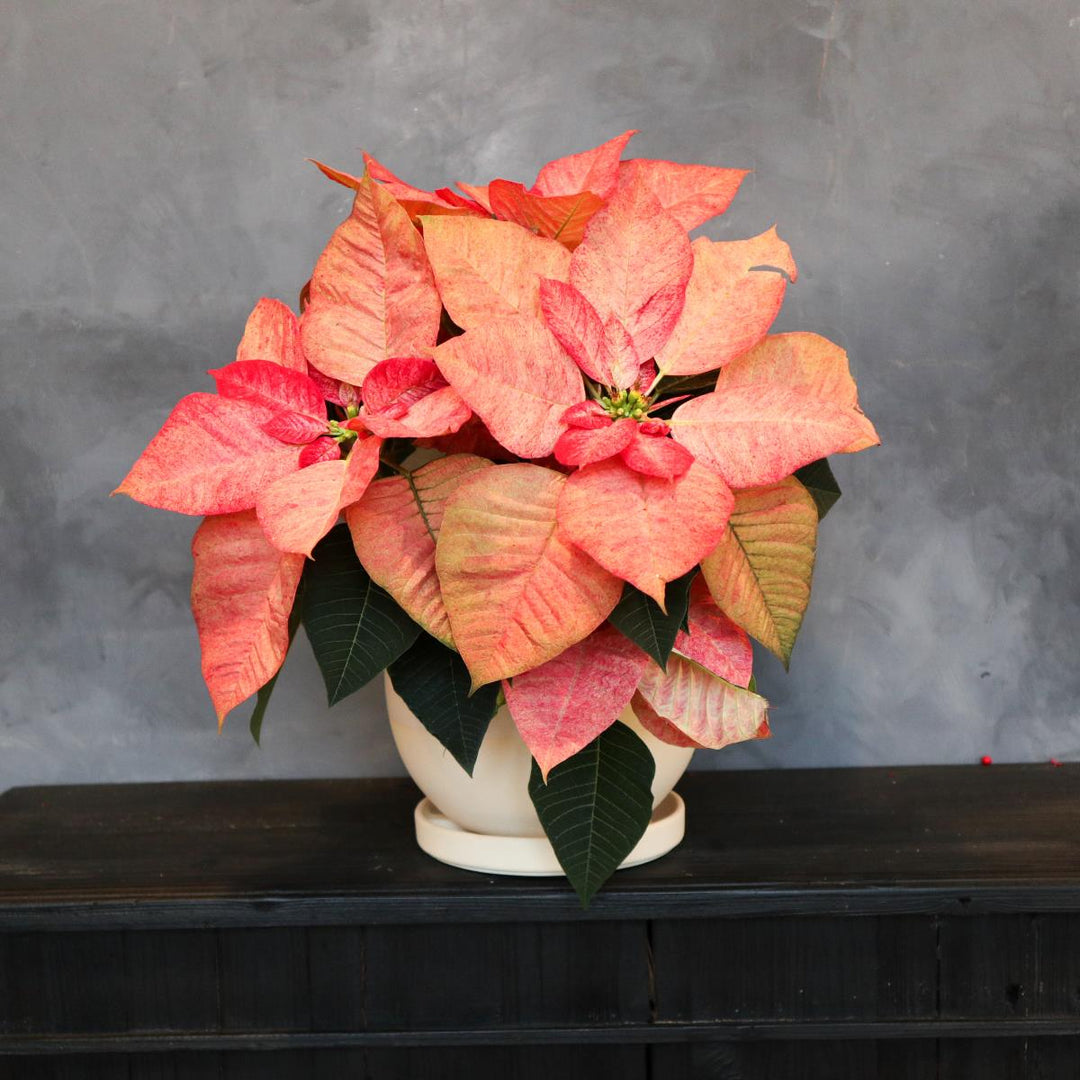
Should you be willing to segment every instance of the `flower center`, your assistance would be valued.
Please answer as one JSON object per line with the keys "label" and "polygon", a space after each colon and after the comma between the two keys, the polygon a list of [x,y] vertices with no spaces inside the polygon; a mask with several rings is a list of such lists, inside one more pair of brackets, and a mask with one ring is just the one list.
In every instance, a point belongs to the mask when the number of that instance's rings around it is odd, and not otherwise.
{"label": "flower center", "polygon": [[340,423],[336,420],[330,420],[328,423],[328,429],[327,434],[336,441],[341,444],[358,437],[358,431]]}
{"label": "flower center", "polygon": [[629,418],[641,420],[646,416],[649,406],[649,401],[637,389],[629,389],[620,391],[612,397],[602,397],[599,402],[612,419]]}

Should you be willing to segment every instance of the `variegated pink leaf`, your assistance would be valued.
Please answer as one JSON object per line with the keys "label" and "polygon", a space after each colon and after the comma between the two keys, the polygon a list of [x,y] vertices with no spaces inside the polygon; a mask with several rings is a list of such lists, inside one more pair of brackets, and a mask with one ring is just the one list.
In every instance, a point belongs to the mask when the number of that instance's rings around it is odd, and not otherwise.
{"label": "variegated pink leaf", "polygon": [[512,222],[468,217],[461,218],[439,217],[425,224],[425,245],[444,306],[454,322],[466,331],[496,317],[521,314],[539,318],[541,313],[540,284],[545,277],[565,281],[569,271],[570,254],[562,244],[531,232]]}
{"label": "variegated pink leaf", "polygon": [[719,393],[739,387],[781,386],[807,397],[846,407],[861,431],[857,438],[838,452],[856,452],[879,444],[880,440],[873,425],[859,407],[856,385],[850,373],[847,354],[842,348],[825,338],[813,333],[787,333],[767,336],[756,347],[740,356],[721,371],[716,388]]}
{"label": "variegated pink leaf", "polygon": [[636,424],[633,438],[621,452],[622,461],[634,471],[647,475],[669,479],[680,476],[687,472],[694,460],[693,455],[680,444],[665,435],[648,434],[643,431],[645,424]]}
{"label": "variegated pink leaf", "polygon": [[720,474],[734,490],[774,484],[808,463],[845,449],[865,438],[866,418],[852,407],[812,397],[778,384],[765,383],[730,387],[688,400],[675,411],[671,422],[675,438],[691,451],[697,461]]}
{"label": "variegated pink leaf", "polygon": [[144,504],[183,513],[201,515],[230,513],[254,507],[258,493],[281,477],[298,469],[299,449],[285,445],[261,430],[274,414],[267,408],[211,394],[195,393],[182,399],[113,494],[123,493]]}
{"label": "variegated pink leaf", "polygon": [[326,419],[321,420],[300,413],[285,411],[273,415],[268,421],[261,425],[263,431],[282,442],[293,445],[305,445],[326,434],[328,427]]}
{"label": "variegated pink leaf", "polygon": [[654,664],[648,665],[637,689],[658,716],[668,721],[700,746],[715,749],[752,739],[769,737],[767,701],[759,695],[728,682],[690,660],[678,655],[671,655],[665,672]]}
{"label": "variegated pink leaf", "polygon": [[723,212],[728,208],[748,170],[645,159],[631,159],[620,164],[620,183],[628,183],[632,172],[640,174],[668,213],[688,232]]}
{"label": "variegated pink leaf", "polygon": [[591,220],[587,233],[571,260],[569,282],[587,298],[605,323],[613,314],[627,330],[642,361],[655,355],[667,340],[681,313],[693,261],[687,233],[665,212],[649,188],[639,181],[618,190],[609,204]]}
{"label": "variegated pink leaf", "polygon": [[473,185],[456,180],[455,185],[471,199],[483,208],[486,212],[491,213],[491,208],[488,190],[488,185]]}
{"label": "variegated pink leaf", "polygon": [[326,411],[323,397],[318,385],[304,373],[285,368],[273,362],[263,360],[235,361],[209,373],[215,380],[218,392],[223,397],[250,402],[279,412],[290,411],[321,420],[325,427]]}
{"label": "variegated pink leaf", "polygon": [[594,193],[604,200],[612,194],[619,179],[619,160],[628,142],[637,130],[630,130],[590,150],[560,158],[546,164],[540,171],[531,192],[543,196],[557,196],[572,195],[586,191]]}
{"label": "variegated pink leaf", "polygon": [[545,781],[550,770],[580,750],[615,722],[629,702],[649,659],[646,654],[610,625],[604,625],[554,658],[503,683],[508,708],[519,733],[539,766]]}
{"label": "variegated pink leaf", "polygon": [[530,671],[592,633],[607,617],[620,597],[623,584],[566,538],[555,513],[567,477],[552,470],[531,464],[510,464],[482,470],[463,484],[447,502],[436,550],[436,567],[456,647],[469,667],[475,687]]}
{"label": "variegated pink leaf", "polygon": [[263,298],[257,304],[248,319],[236,355],[236,361],[262,360],[276,363],[287,369],[302,373],[306,371],[307,365],[301,344],[298,320],[292,310],[280,300]]}
{"label": "variegated pink leaf", "polygon": [[392,477],[374,481],[359,501],[345,511],[357,556],[373,580],[393,596],[400,606],[431,635],[452,646],[453,640],[435,569],[435,552],[446,502],[462,483],[479,470],[491,467],[491,462],[470,454],[455,454],[432,461],[404,477]]}
{"label": "variegated pink leaf", "polygon": [[671,480],[640,474],[617,458],[584,467],[568,478],[558,507],[559,525],[566,536],[605,568],[650,596],[664,609],[666,584],[685,574],[713,549],[723,534],[734,498],[721,477],[695,463],[681,476]]}
{"label": "variegated pink leaf", "polygon": [[611,371],[611,386],[618,389],[625,389],[635,385],[638,381],[641,373],[642,362],[633,339],[618,317],[612,313],[604,323],[602,338],[602,353],[606,367]]}
{"label": "variegated pink leaf", "polygon": [[411,407],[437,391],[449,385],[431,358],[393,358],[379,363],[365,379],[362,390],[365,416],[379,415],[391,419],[400,419],[407,415]]}
{"label": "variegated pink leaf", "polygon": [[737,492],[728,528],[717,547],[702,562],[702,577],[721,611],[773,652],[787,666],[809,600],[815,558],[818,514],[814,499],[797,479],[791,476],[774,485]]}
{"label": "variegated pink leaf", "polygon": [[368,174],[385,187],[398,200],[415,223],[421,215],[441,215],[484,214],[485,209],[472,201],[464,199],[451,192],[446,194],[419,189],[403,181],[365,151],[363,157]]}
{"label": "variegated pink leaf", "polygon": [[281,479],[261,492],[257,505],[258,519],[270,543],[279,550],[309,556],[317,543],[336,523],[341,512],[361,497],[378,469],[381,438],[357,439],[347,459],[320,461]]}
{"label": "variegated pink leaf", "polygon": [[399,418],[384,414],[372,414],[363,409],[360,418],[370,432],[384,438],[423,438],[449,435],[459,431],[472,415],[472,411],[455,389],[447,384],[412,402],[405,414]]}
{"label": "variegated pink leaf", "polygon": [[[420,215],[432,214],[484,213],[484,208],[470,201],[455,196],[455,200],[447,199],[442,193],[423,191],[405,183],[365,152],[364,158],[367,175],[385,187],[398,201],[415,222]],[[363,179],[313,159],[309,159],[327,178],[354,191],[360,190]]]}
{"label": "variegated pink leaf", "polygon": [[580,371],[545,326],[531,317],[518,315],[492,320],[440,345],[434,352],[436,364],[450,383],[503,446],[524,459],[549,456],[563,428],[561,418],[566,409],[586,398]]}
{"label": "variegated pink leaf", "polygon": [[590,429],[607,428],[610,424],[612,418],[598,401],[590,399],[578,403],[566,410],[561,417],[562,422],[566,425],[573,428]]}
{"label": "variegated pink leaf", "polygon": [[322,461],[331,461],[338,460],[341,456],[340,446],[335,439],[327,437],[319,437],[303,448],[300,455],[299,464],[302,469]]}
{"label": "variegated pink leaf", "polygon": [[797,273],[788,245],[778,237],[775,228],[750,240],[717,242],[701,237],[693,242],[693,272],[687,285],[685,307],[667,342],[655,357],[661,375],[692,375],[719,369],[761,341],[780,311],[788,281],[795,281]]}
{"label": "variegated pink leaf", "polygon": [[362,182],[362,178],[338,169],[315,159],[310,158],[306,160],[317,167],[322,174],[330,180],[354,191],[359,190]]}
{"label": "variegated pink leaf", "polygon": [[465,209],[482,216],[487,216],[491,213],[487,208],[481,205],[474,200],[469,199],[447,187],[436,188],[434,193],[442,200],[445,205],[451,208]]}
{"label": "variegated pink leaf", "polygon": [[743,688],[748,688],[752,674],[753,652],[748,635],[722,612],[711,595],[704,579],[699,576],[693,584],[687,617],[690,632],[680,631],[676,639],[675,650],[725,680]]}
{"label": "variegated pink leaf", "polygon": [[564,282],[548,278],[540,283],[539,298],[544,320],[547,326],[580,369],[596,382],[608,386],[614,385],[614,377],[604,352],[604,324],[588,300],[574,287]]}
{"label": "variegated pink leaf", "polygon": [[639,691],[636,691],[631,700],[631,708],[642,727],[659,740],[667,744],[683,748],[700,748],[699,744],[657,713]]}
{"label": "variegated pink leaf", "polygon": [[220,725],[228,712],[260,689],[279,670],[289,646],[288,620],[304,564],[303,556],[283,553],[268,544],[253,510],[207,517],[196,531],[192,545],[195,566],[190,600],[200,640],[203,673]]}
{"label": "variegated pink leaf", "polygon": [[360,394],[359,389],[356,385],[332,378],[321,373],[315,368],[309,366],[308,376],[315,384],[326,401],[345,407],[360,405]]}
{"label": "variegated pink leaf", "polygon": [[603,199],[594,193],[587,191],[569,195],[545,196],[525,191],[523,184],[497,179],[488,184],[487,197],[493,214],[500,219],[513,222],[541,236],[556,240],[571,250],[577,247],[591,218],[603,205]]}
{"label": "variegated pink leaf", "polygon": [[310,284],[310,302],[301,321],[301,336],[308,361],[325,374],[348,383],[360,384],[376,363],[390,357],[416,355],[435,344],[442,307],[420,235],[392,194],[366,177],[360,181],[351,215],[336,231],[316,264]]}
{"label": "variegated pink leaf", "polygon": [[624,451],[635,438],[637,423],[633,419],[623,418],[613,421],[609,417],[606,426],[594,428],[569,427],[559,438],[554,447],[555,458],[561,464],[572,466],[583,466],[608,459]]}

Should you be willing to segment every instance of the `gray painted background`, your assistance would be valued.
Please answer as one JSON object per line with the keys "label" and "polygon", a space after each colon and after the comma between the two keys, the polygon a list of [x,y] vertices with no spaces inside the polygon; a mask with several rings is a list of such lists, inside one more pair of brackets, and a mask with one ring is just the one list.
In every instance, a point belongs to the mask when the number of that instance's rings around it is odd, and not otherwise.
{"label": "gray painted background", "polygon": [[364,147],[421,187],[501,175],[530,181],[541,163],[636,126],[635,154],[751,167],[756,171],[712,236],[750,236],[777,221],[802,267],[779,326],[818,331],[845,345],[885,446],[835,464],[846,496],[823,526],[815,595],[789,676],[764,657],[758,679],[775,706],[773,740],[697,759],[713,767],[1016,760],[1079,759],[1080,512],[1077,503],[1077,363],[1080,352],[1080,0],[473,0],[247,0],[0,0],[0,351],[0,552],[0,787],[34,782],[398,773],[377,687],[327,711],[311,654],[298,647],[281,680],[259,751],[238,713],[220,738],[202,685],[187,601],[191,520],[106,497],[181,394],[209,385],[202,372],[229,360],[251,304],[263,293],[292,299],[349,200],[304,162],[308,156],[356,170]]}

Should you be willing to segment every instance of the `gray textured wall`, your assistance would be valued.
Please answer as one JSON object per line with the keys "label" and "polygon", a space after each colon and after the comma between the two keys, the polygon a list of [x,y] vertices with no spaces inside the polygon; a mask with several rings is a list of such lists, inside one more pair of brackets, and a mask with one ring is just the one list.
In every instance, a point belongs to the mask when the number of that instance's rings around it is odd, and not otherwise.
{"label": "gray textured wall", "polygon": [[284,672],[259,751],[238,715],[219,739],[201,681],[187,598],[192,521],[106,497],[176,400],[231,355],[249,307],[263,293],[292,299],[348,200],[303,161],[310,156],[355,169],[362,146],[420,185],[501,175],[529,180],[542,162],[637,126],[636,154],[752,167],[756,171],[713,236],[747,236],[777,221],[803,269],[779,325],[822,332],[846,346],[885,447],[835,464],[847,495],[824,525],[814,597],[790,676],[763,658],[759,682],[774,704],[774,740],[710,756],[707,766],[892,763],[1080,757],[1077,454],[1080,211],[1079,6],[1047,0],[444,0],[232,0],[0,0],[0,280],[2,555],[0,646],[0,789],[16,783],[222,776],[389,774],[399,770],[374,688],[327,712],[313,661],[300,647]]}

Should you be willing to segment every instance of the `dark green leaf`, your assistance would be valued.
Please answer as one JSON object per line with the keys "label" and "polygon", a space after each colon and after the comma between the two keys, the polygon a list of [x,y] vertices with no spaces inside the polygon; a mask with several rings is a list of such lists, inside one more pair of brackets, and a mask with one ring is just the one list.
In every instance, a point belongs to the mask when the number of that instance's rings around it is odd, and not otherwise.
{"label": "dark green leaf", "polygon": [[693,375],[665,377],[660,386],[660,393],[665,399],[676,395],[703,391],[712,392],[716,386],[719,373],[716,369],[712,371]]}
{"label": "dark green leaf", "polygon": [[415,449],[412,440],[401,438],[389,438],[384,440],[380,453],[381,461],[381,470],[393,475],[400,475],[390,466],[399,466]]}
{"label": "dark green leaf", "polygon": [[717,382],[718,370],[697,375],[662,378],[658,393],[663,399],[655,403],[650,410],[650,416],[656,419],[670,420],[676,407],[688,397],[696,397],[714,390]]}
{"label": "dark green leaf", "polygon": [[438,334],[438,343],[442,343],[450,339],[463,334],[463,329],[454,323],[447,311],[443,308],[440,318],[440,326]]}
{"label": "dark green leaf", "polygon": [[810,493],[817,507],[820,521],[842,495],[827,459],[819,459],[797,470],[794,475]]}
{"label": "dark green leaf", "polygon": [[647,745],[627,726],[617,721],[579,752],[551,770],[546,785],[534,760],[528,789],[542,825],[569,880],[584,907],[642,837],[652,814],[651,786],[656,766]]}
{"label": "dark green leaf", "polygon": [[280,671],[280,669],[257,691],[256,703],[249,722],[250,733],[256,745],[261,745],[261,731],[263,722],[268,705]]}
{"label": "dark green leaf", "polygon": [[625,636],[645,651],[664,669],[680,629],[687,630],[689,595],[692,582],[698,571],[697,566],[684,576],[668,583],[665,595],[667,613],[662,612],[654,600],[627,583],[619,602],[609,617],[610,622]]}
{"label": "dark green leaf", "polygon": [[364,685],[406,651],[418,637],[420,628],[389,595],[372,581],[357,559],[347,526],[337,525],[315,548],[312,559],[305,568],[302,610],[303,623],[326,684],[329,703],[333,705]]}
{"label": "dark green leaf", "polygon": [[459,654],[427,634],[422,634],[412,647],[389,666],[389,674],[394,688],[421,723],[453,756],[471,777],[480,747],[488,726],[497,708],[500,686],[497,682],[483,686],[470,697],[471,677]]}
{"label": "dark green leaf", "polygon": [[[262,724],[281,668],[258,690],[255,705],[249,723],[249,729],[256,745],[260,745]],[[301,605],[300,598],[302,593],[298,590],[288,622],[288,645],[286,649],[286,656],[283,660],[282,667],[291,647],[301,620]]]}

